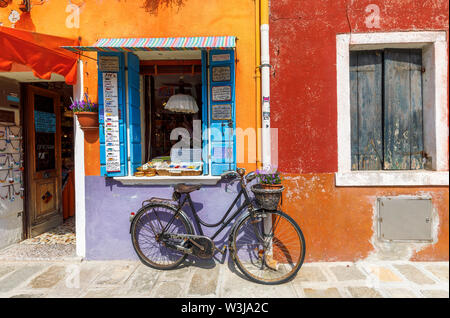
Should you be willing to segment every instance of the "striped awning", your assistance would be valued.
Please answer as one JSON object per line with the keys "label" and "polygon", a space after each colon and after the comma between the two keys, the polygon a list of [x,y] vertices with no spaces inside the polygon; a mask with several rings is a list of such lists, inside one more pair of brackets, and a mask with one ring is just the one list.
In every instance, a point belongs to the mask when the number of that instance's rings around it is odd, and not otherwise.
{"label": "striped awning", "polygon": [[156,38],[104,38],[99,40],[92,46],[64,46],[63,48],[73,52],[86,51],[119,52],[148,51],[163,51],[186,50],[228,49],[235,48],[236,42],[236,36],[209,36],[207,37],[178,37]]}

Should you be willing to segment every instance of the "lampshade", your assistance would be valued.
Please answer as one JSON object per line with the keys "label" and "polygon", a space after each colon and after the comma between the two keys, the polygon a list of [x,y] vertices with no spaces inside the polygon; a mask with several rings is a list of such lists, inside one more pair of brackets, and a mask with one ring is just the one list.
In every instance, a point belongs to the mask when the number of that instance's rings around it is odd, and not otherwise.
{"label": "lampshade", "polygon": [[188,113],[197,113],[199,110],[198,106],[195,100],[192,96],[184,94],[176,94],[172,96],[171,96],[165,106],[165,109],[168,110],[175,112]]}

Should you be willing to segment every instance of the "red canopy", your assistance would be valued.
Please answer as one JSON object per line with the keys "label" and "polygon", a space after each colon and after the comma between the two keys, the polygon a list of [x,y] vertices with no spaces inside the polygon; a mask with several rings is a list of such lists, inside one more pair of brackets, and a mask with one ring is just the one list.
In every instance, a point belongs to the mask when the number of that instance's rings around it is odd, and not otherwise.
{"label": "red canopy", "polygon": [[77,55],[72,54],[61,48],[61,46],[75,46],[79,45],[79,41],[70,39],[20,30],[0,26],[0,71],[10,71],[13,62],[25,65],[31,68],[37,77],[47,80],[51,78],[51,73],[56,73],[64,76],[67,84],[72,85],[76,84],[77,70]]}

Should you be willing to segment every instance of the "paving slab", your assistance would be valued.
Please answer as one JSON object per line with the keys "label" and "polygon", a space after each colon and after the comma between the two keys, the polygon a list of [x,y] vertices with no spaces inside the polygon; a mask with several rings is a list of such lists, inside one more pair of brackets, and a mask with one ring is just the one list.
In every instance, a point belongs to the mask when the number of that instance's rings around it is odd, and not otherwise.
{"label": "paving slab", "polygon": [[378,265],[373,266],[369,265],[367,270],[381,282],[401,282],[403,281],[401,277],[394,273],[392,270],[385,266],[376,266]]}
{"label": "paving slab", "polygon": [[441,290],[421,290],[421,293],[427,298],[449,298],[449,291]]}
{"label": "paving slab", "polygon": [[45,271],[34,278],[31,281],[28,286],[33,289],[50,288],[56,285],[59,281],[63,279],[65,275],[65,267],[63,266],[51,266]]}
{"label": "paving slab", "polygon": [[121,264],[117,265],[115,264],[111,264],[105,268],[99,276],[95,279],[94,284],[97,285],[116,285],[124,283],[131,275],[135,270],[138,264]]}
{"label": "paving slab", "polygon": [[171,270],[161,270],[160,272],[161,274],[159,278],[160,281],[175,281],[173,280],[180,281],[178,280],[184,281],[188,280],[192,276],[192,272],[190,271],[194,268],[191,266],[185,266],[187,267],[182,267]]}
{"label": "paving slab", "polygon": [[328,267],[331,271],[336,277],[338,281],[344,281],[361,280],[365,280],[366,276],[354,265],[347,265],[345,266],[334,266]]}
{"label": "paving slab", "polygon": [[189,296],[216,296],[216,291],[219,278],[220,268],[221,267],[217,266],[212,269],[197,268],[193,270],[193,275],[190,282],[188,293]]}
{"label": "paving slab", "polygon": [[298,297],[298,294],[292,284],[288,283],[280,285],[263,285],[252,282],[242,277],[240,273],[238,274],[229,270],[224,270],[221,276],[221,284],[219,292],[219,297],[230,298],[289,298]]}
{"label": "paving slab", "polygon": [[126,284],[127,292],[128,295],[136,295],[140,297],[150,296],[158,279],[162,272],[142,265],[137,268],[137,269],[131,276]]}
{"label": "paving slab", "polygon": [[185,283],[178,281],[161,281],[156,284],[152,291],[150,296],[154,298],[170,298],[185,297],[184,292]]}
{"label": "paving slab", "polygon": [[66,274],[64,279],[59,282],[56,286],[49,291],[47,295],[48,297],[63,298],[67,297],[71,298],[80,296],[82,292],[86,289],[92,284],[96,277],[100,275],[103,270],[105,265],[100,265],[95,263],[86,262],[76,264],[68,264],[65,269]]}
{"label": "paving slab", "polygon": [[337,288],[318,289],[306,288],[303,290],[306,297],[309,298],[342,298],[342,296],[338,290]]}
{"label": "paving slab", "polygon": [[298,284],[302,282],[322,282],[327,281],[326,277],[319,266],[303,266],[299,271],[296,277],[293,281],[294,284]]}
{"label": "paving slab", "polygon": [[440,280],[449,282],[449,268],[448,266],[440,265],[427,265],[429,266],[425,266],[425,269],[429,271],[434,275]]}
{"label": "paving slab", "polygon": [[4,276],[10,273],[16,269],[15,267],[11,266],[1,266],[0,264],[0,279]]}
{"label": "paving slab", "polygon": [[382,298],[382,295],[376,290],[372,288],[364,287],[348,287],[348,289],[353,298]]}
{"label": "paving slab", "polygon": [[30,265],[21,267],[7,276],[0,280],[0,293],[8,292],[17,287],[21,285],[34,275],[40,271],[45,268],[45,265],[40,265],[34,264],[36,265]]}
{"label": "paving slab", "polygon": [[411,291],[411,290],[400,288],[392,288],[394,289],[389,289],[387,290],[390,297],[395,298],[415,298],[417,297],[414,292]]}
{"label": "paving slab", "polygon": [[423,285],[428,284],[435,284],[435,283],[432,279],[428,277],[421,271],[416,267],[412,265],[408,264],[397,264],[393,265],[399,270],[401,274],[407,278],[409,280],[417,284]]}

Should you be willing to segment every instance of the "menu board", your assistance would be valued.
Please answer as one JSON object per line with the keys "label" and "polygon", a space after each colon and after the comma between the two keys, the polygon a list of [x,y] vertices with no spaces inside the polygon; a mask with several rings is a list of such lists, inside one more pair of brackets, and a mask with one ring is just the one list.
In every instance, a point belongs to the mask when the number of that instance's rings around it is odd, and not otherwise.
{"label": "menu board", "polygon": [[119,119],[118,87],[117,73],[103,73],[103,85],[104,107],[104,118],[105,140],[106,166],[106,172],[120,172],[120,142]]}
{"label": "menu board", "polygon": [[231,67],[229,66],[219,66],[215,67],[212,67],[212,78],[213,82],[226,82],[231,80]]}
{"label": "menu board", "polygon": [[212,120],[231,120],[232,118],[232,105],[230,104],[226,104],[224,105],[212,105]]}
{"label": "menu board", "polygon": [[232,90],[231,86],[227,85],[228,86],[214,86],[212,89],[212,101],[216,102],[225,101],[230,101],[232,98]]}

